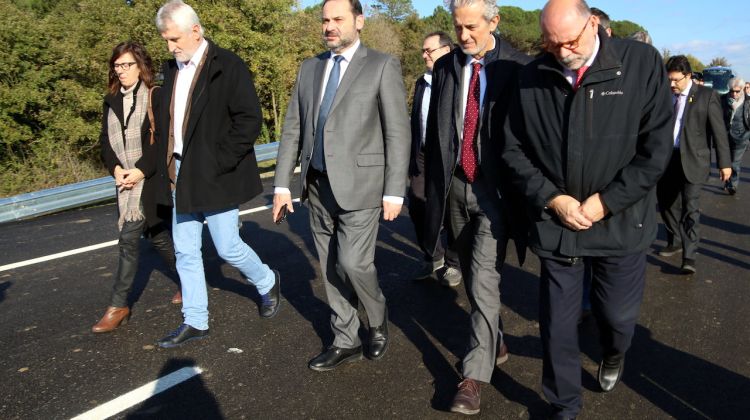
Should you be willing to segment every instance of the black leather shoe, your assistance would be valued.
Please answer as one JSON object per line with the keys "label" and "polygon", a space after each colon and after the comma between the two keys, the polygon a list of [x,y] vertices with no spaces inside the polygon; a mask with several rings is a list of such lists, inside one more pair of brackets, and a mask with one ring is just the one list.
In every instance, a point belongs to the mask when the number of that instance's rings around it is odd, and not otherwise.
{"label": "black leather shoe", "polygon": [[308,365],[309,368],[316,371],[327,371],[332,370],[344,363],[357,361],[362,359],[363,355],[361,346],[350,349],[339,348],[335,346],[332,346],[311,360]]}
{"label": "black leather shoe", "polygon": [[209,335],[209,330],[199,330],[183,323],[175,330],[168,335],[157,342],[158,346],[164,348],[171,348],[180,346],[189,341],[205,338]]}
{"label": "black leather shoe", "polygon": [[599,367],[598,376],[598,381],[603,391],[608,392],[612,391],[619,382],[621,378],[624,368],[624,355],[616,355],[614,356],[604,357]]}
{"label": "black leather shoe", "polygon": [[264,301],[261,305],[260,310],[260,316],[264,318],[272,318],[278,313],[280,305],[280,274],[277,270],[273,270],[275,277],[275,282],[273,287],[268,293],[268,295]]}
{"label": "black leather shoe", "polygon": [[375,360],[382,358],[388,349],[389,342],[387,312],[386,310],[386,316],[382,325],[378,327],[370,327],[369,337],[368,358]]}

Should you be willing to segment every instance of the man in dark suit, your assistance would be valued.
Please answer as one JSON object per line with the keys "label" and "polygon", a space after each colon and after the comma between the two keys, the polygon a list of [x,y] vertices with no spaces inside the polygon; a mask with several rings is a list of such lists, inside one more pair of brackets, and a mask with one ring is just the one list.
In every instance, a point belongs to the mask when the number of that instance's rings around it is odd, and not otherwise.
{"label": "man in dark suit", "polygon": [[157,28],[175,59],[167,61],[163,66],[164,86],[161,90],[163,104],[158,123],[160,132],[168,136],[168,143],[163,155],[169,162],[168,177],[172,181],[174,205],[173,230],[177,268],[182,284],[184,323],[157,343],[162,347],[173,347],[208,335],[208,301],[201,248],[204,220],[207,225],[219,256],[239,270],[246,279],[257,288],[262,300],[260,315],[266,318],[274,316],[279,309],[279,274],[261,261],[256,253],[240,238],[238,230],[238,207],[262,191],[253,146],[261,128],[262,114],[250,72],[245,64],[239,57],[204,38],[203,29],[195,12],[191,7],[178,0],[165,4],[157,13]]}
{"label": "man in dark suit", "polygon": [[379,215],[388,221],[394,220],[400,212],[406,190],[409,154],[409,126],[400,64],[396,58],[370,49],[360,44],[359,33],[365,24],[362,6],[358,0],[324,0],[322,8],[322,37],[329,51],[304,61],[301,65],[286,115],[278,156],[274,185],[273,216],[277,221],[284,208],[293,212],[289,188],[296,163],[301,160],[301,200],[309,199],[310,222],[329,305],[332,309],[331,324],[334,334],[333,344],[309,362],[309,368],[318,371],[331,370],[345,362],[361,360],[363,352],[358,332],[360,324],[357,312],[359,302],[364,307],[369,323],[368,356],[372,359],[382,358],[388,347],[388,320],[385,299],[378,282],[374,261]]}
{"label": "man in dark suit", "polygon": [[426,35],[423,41],[422,55],[426,68],[426,73],[416,80],[411,115],[411,155],[409,171],[410,186],[409,195],[409,215],[414,225],[418,243],[422,249],[425,258],[422,266],[415,279],[425,279],[436,273],[441,284],[452,287],[458,286],[462,279],[457,253],[452,247],[454,241],[450,231],[447,237],[447,248],[443,247],[442,240],[438,241],[434,252],[423,247],[424,239],[426,202],[425,193],[424,164],[424,149],[428,110],[429,110],[432,81],[432,71],[435,61],[452,50],[453,44],[449,35],[441,31],[437,31]]}
{"label": "man in dark suit", "polygon": [[494,0],[471,1],[453,0],[450,5],[459,48],[438,60],[433,69],[432,92],[427,124],[425,156],[427,211],[425,231],[425,250],[435,250],[446,213],[449,228],[455,240],[466,289],[471,305],[471,336],[462,365],[462,379],[450,410],[465,414],[477,414],[480,410],[480,383],[489,383],[496,364],[506,362],[508,355],[500,327],[500,274],[505,258],[509,232],[505,208],[505,193],[499,184],[503,176],[503,166],[499,160],[500,135],[492,130],[493,126],[501,127],[507,110],[507,93],[518,70],[529,59],[494,34],[499,21],[498,10]]}
{"label": "man in dark suit", "polygon": [[671,155],[671,107],[665,69],[659,51],[644,43],[608,37],[583,0],[550,0],[543,8],[540,19],[544,53],[520,70],[517,87],[513,92],[505,130],[503,160],[508,167],[513,184],[525,197],[531,219],[530,248],[541,259],[539,322],[543,353],[542,388],[554,411],[551,419],[575,418],[581,409],[581,362],[577,322],[580,316],[584,269],[583,259],[590,260],[593,276],[591,295],[592,310],[598,323],[603,354],[597,377],[602,392],[612,391],[623,376],[625,355],[631,344],[645,285],[646,253],[657,234],[655,187]]}
{"label": "man in dark suit", "polygon": [[692,274],[696,272],[696,256],[700,239],[699,232],[700,211],[699,206],[700,191],[703,183],[708,179],[711,160],[711,144],[713,139],[721,181],[728,181],[731,174],[731,160],[727,133],[725,129],[719,95],[712,89],[693,83],[690,63],[684,55],[672,56],[667,62],[666,66],[673,96],[674,116],[674,128],[673,132],[674,144],[672,155],[666,171],[657,184],[657,200],[667,232],[667,245],[658,252],[660,256],[668,257],[682,252],[682,274]]}

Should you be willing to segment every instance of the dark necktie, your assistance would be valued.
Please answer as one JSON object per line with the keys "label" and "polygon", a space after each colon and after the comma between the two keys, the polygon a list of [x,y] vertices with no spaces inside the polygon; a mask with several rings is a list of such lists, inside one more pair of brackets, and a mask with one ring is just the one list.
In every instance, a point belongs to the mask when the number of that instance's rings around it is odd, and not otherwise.
{"label": "dark necktie", "polygon": [[480,88],[480,76],[481,63],[474,62],[470,80],[463,129],[463,140],[461,150],[461,166],[469,183],[473,183],[478,174],[478,166],[476,148],[475,144],[477,136],[479,116]]}
{"label": "dark necktie", "polygon": [[580,87],[582,80],[582,78],[585,73],[590,66],[585,66],[585,65],[576,70],[576,79],[573,86],[573,89],[576,90]]}
{"label": "dark necktie", "polygon": [[324,154],[324,128],[327,118],[329,112],[334,99],[339,82],[340,76],[340,63],[344,57],[340,55],[333,57],[334,63],[331,69],[320,106],[316,127],[314,142],[314,147],[311,164],[313,168],[321,172],[325,172],[326,168]]}
{"label": "dark necktie", "polygon": [[[680,106],[681,94],[674,94],[673,115],[673,132],[677,125]],[[674,147],[678,147],[678,142],[679,132],[673,137]]]}

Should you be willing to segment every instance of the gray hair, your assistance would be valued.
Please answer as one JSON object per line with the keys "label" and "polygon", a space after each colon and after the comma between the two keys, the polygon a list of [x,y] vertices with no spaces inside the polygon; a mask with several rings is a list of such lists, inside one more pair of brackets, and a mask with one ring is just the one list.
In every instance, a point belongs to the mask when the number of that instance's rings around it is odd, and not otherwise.
{"label": "gray hair", "polygon": [[731,89],[735,87],[737,87],[744,88],[745,84],[745,81],[740,77],[732,77],[728,82],[728,87]]}
{"label": "gray hair", "polygon": [[488,21],[492,20],[498,13],[498,7],[495,0],[444,0],[444,3],[453,15],[455,9],[467,6],[470,6],[478,3],[483,4],[484,8],[483,17]]}
{"label": "gray hair", "polygon": [[194,25],[200,26],[200,35],[204,36],[204,30],[196,13],[193,8],[186,4],[181,0],[171,0],[165,4],[158,10],[155,22],[159,32],[166,32],[167,21],[174,23],[182,32],[186,33],[191,31]]}
{"label": "gray hair", "polygon": [[653,44],[651,36],[645,31],[637,31],[629,36],[628,38],[634,40],[642,42],[651,45]]}

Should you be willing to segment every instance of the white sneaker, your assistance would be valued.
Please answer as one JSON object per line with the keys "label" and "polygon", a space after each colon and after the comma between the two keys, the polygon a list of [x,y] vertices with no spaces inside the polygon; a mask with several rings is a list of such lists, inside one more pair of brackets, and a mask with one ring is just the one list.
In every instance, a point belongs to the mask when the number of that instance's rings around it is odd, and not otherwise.
{"label": "white sneaker", "polygon": [[439,274],[440,283],[445,286],[454,287],[458,286],[462,280],[462,276],[461,272],[457,269],[452,267],[447,267],[443,272]]}

